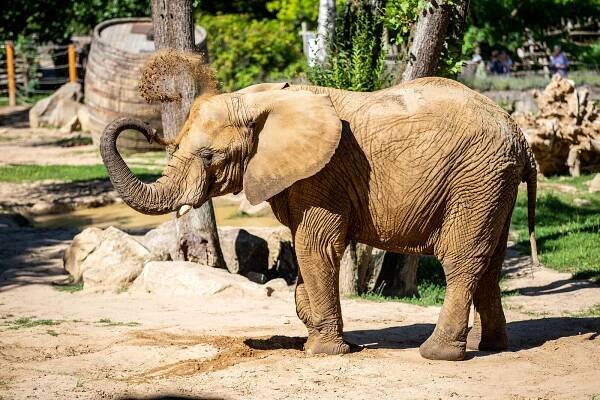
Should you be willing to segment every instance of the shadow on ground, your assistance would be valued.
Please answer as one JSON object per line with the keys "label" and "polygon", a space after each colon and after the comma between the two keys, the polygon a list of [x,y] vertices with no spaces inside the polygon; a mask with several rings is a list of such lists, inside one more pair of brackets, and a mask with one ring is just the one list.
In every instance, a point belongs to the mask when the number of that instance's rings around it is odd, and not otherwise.
{"label": "shadow on ground", "polygon": [[117,397],[117,399],[122,400],[225,400],[225,397],[201,396],[192,396],[172,394],[159,394],[157,395],[153,395],[137,397],[135,396],[129,396]]}
{"label": "shadow on ground", "polygon": [[[600,318],[554,317],[510,322],[507,325],[509,340],[509,351],[516,351],[525,350],[541,346],[547,342],[562,338],[587,334],[592,334],[588,340],[592,340],[598,337],[600,329]],[[426,323],[405,326],[368,330],[356,330],[345,333],[345,339],[351,342],[368,348],[383,349],[404,349],[417,347],[426,340],[433,331],[435,325]],[[490,353],[476,351],[475,355],[482,356]]]}

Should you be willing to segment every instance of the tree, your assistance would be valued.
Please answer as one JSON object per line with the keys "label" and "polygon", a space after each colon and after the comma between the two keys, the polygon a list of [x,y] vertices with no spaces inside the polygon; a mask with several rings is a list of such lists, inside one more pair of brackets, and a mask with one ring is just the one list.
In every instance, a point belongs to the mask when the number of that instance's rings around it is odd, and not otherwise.
{"label": "tree", "polygon": [[[212,201],[208,200],[202,207],[191,211],[176,220],[177,230],[178,255],[180,259],[200,262],[217,267],[226,267],[220,247]],[[155,45],[157,50],[168,49],[185,52],[195,52],[194,31],[192,0],[152,0],[152,11]],[[175,89],[181,96],[177,101],[162,103],[161,110],[164,137],[168,139],[175,137],[187,118],[191,104],[198,95],[193,75],[183,73],[173,77],[173,85]]]}
{"label": "tree", "polygon": [[327,50],[328,46],[335,33],[336,7],[336,0],[320,0],[319,7],[317,37],[317,59],[320,64],[324,63],[327,57]]}

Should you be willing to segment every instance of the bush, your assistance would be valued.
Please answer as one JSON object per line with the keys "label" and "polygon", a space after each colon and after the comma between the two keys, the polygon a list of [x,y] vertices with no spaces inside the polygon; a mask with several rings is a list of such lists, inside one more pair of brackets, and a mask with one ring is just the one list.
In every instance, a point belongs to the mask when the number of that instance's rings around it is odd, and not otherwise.
{"label": "bush", "polygon": [[324,65],[316,65],[309,70],[309,79],[313,84],[341,89],[357,91],[371,91],[379,89],[385,85],[386,81],[383,77],[385,52],[382,47],[381,37],[383,24],[383,18],[377,15],[366,2],[362,2],[357,5],[347,5],[342,13],[338,13],[337,21],[334,36],[328,45],[328,57]]}
{"label": "bush", "polygon": [[207,30],[210,61],[223,88],[228,91],[238,89],[259,82],[284,80],[293,78],[305,71],[306,65],[302,50],[301,38],[292,25],[276,20],[255,20],[246,15],[207,15],[199,18],[197,22]]}

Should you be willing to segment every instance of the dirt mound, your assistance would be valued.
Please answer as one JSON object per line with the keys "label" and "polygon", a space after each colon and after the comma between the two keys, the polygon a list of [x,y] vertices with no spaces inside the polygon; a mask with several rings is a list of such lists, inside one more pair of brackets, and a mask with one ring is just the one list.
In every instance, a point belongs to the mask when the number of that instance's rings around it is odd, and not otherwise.
{"label": "dirt mound", "polygon": [[301,357],[305,354],[302,351],[306,339],[299,337],[273,336],[253,339],[240,337],[216,336],[189,336],[160,332],[137,331],[132,333],[133,339],[133,344],[143,346],[179,346],[208,345],[217,349],[217,354],[210,359],[196,360],[185,360],[170,364],[160,366],[131,377],[126,380],[134,382],[143,381],[156,377],[185,376],[201,373],[221,370],[251,359],[264,358],[272,354],[276,351],[280,354],[285,351],[297,357]]}
{"label": "dirt mound", "polygon": [[583,172],[600,172],[600,125],[599,110],[591,100],[587,89],[577,90],[572,82],[556,74],[550,83],[541,94],[535,90],[533,94],[539,108],[539,113],[535,115],[514,115],[515,119],[523,129],[532,148],[541,173],[547,175],[564,174],[568,172],[573,176],[578,176]]}

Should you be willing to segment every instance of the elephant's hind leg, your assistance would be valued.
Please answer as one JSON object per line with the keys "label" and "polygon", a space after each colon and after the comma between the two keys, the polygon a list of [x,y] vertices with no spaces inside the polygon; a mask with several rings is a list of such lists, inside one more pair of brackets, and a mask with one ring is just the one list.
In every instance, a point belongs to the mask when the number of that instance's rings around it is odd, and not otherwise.
{"label": "elephant's hind leg", "polygon": [[[297,294],[299,302],[299,316],[306,323],[309,330],[309,339],[305,345],[305,351],[309,354],[341,354],[350,352],[350,347],[342,338],[343,325],[339,295],[339,263],[345,247],[345,224],[342,217],[321,208],[312,207],[303,213],[302,219],[295,232],[295,246],[303,284]],[[306,313],[310,308],[310,318]]]}
{"label": "elephant's hind leg", "polygon": [[501,237],[487,269],[479,282],[475,291],[473,300],[475,308],[474,324],[469,333],[467,339],[467,348],[475,350],[490,351],[497,351],[506,350],[508,343],[506,329],[506,319],[502,308],[501,295],[501,290],[499,284],[503,262],[505,256],[510,220],[508,219]]}
{"label": "elephant's hind leg", "polygon": [[445,297],[442,309],[433,333],[420,347],[420,354],[426,359],[456,361],[465,359],[466,349],[466,341],[468,329],[468,322],[470,310],[479,272],[488,266],[488,258],[479,257],[477,258],[464,258],[459,261],[452,261],[442,260],[446,274],[447,285]]}

